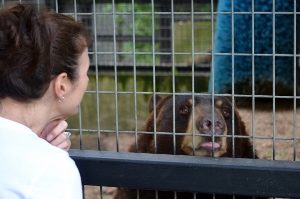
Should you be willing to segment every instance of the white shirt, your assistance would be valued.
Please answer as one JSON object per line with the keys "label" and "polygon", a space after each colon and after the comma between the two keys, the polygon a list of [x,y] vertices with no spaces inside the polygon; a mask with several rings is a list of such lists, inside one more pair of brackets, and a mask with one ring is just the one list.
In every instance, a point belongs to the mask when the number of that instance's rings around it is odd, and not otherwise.
{"label": "white shirt", "polygon": [[63,150],[53,146],[44,140],[40,138],[29,128],[19,123],[0,117],[0,198],[3,199],[82,199],[82,189],[80,177],[78,170],[73,160],[69,157],[68,153]]}

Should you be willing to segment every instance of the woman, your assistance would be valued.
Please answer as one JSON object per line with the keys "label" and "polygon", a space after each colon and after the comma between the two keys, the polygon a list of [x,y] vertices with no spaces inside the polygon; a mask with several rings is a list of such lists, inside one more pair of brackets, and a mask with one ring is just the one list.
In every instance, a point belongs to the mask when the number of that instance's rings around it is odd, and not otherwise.
{"label": "woman", "polygon": [[89,66],[88,47],[87,33],[81,24],[66,16],[45,10],[39,11],[30,5],[18,5],[7,8],[3,8],[0,12],[0,162],[0,198],[18,199],[22,198],[39,199],[75,199],[82,198],[81,182],[78,170],[74,162],[62,148],[68,149],[69,145],[63,140],[67,137],[61,133],[66,127],[64,120],[71,115],[77,113],[78,106],[86,89],[88,81],[87,71]]}

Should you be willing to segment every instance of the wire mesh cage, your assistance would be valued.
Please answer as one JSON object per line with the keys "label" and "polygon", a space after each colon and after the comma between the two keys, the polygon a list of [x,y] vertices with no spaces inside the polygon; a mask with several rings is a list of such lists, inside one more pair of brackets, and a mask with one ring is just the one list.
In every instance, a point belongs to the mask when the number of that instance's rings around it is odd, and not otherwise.
{"label": "wire mesh cage", "polygon": [[[2,0],[2,5],[19,2],[24,3],[28,2],[47,7],[57,12],[72,16],[86,25],[93,42],[89,49],[90,63],[89,71],[90,83],[80,107],[78,115],[69,119],[69,130],[73,132],[72,139],[72,148],[124,152],[137,152],[216,157],[239,157],[256,159],[297,161],[300,157],[299,142],[300,134],[298,121],[300,114],[298,106],[299,96],[298,74],[299,64],[299,0],[247,0],[243,1],[231,0],[168,0],[164,1],[150,0],[55,0],[18,1]],[[113,198],[116,191],[114,187],[101,187],[85,186],[85,198]],[[180,194],[173,192],[174,198],[181,198]],[[153,198],[164,198],[156,192]],[[139,199],[139,189],[135,193]],[[192,198],[198,198],[195,193]]]}

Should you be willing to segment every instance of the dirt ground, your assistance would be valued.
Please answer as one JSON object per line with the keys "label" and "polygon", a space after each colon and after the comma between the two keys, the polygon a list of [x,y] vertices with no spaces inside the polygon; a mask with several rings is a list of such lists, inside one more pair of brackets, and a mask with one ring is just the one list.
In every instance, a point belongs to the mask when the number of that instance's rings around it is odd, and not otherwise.
{"label": "dirt ground", "polygon": [[[300,125],[298,121],[300,120],[300,107],[297,108],[295,113],[293,107],[293,103],[286,103],[284,102],[280,104],[276,104],[275,113],[273,115],[273,110],[272,103],[263,104],[256,104],[255,112],[253,112],[252,108],[248,106],[239,109],[240,114],[246,125],[249,135],[253,135],[254,139],[253,144],[258,154],[261,159],[276,160],[300,160],[300,145],[299,141],[300,133]],[[114,192],[114,188],[106,187],[101,187],[85,186],[85,199],[111,199]],[[116,151],[116,137],[113,135],[105,134],[101,134],[100,141],[101,150],[107,150]],[[82,149],[98,149],[97,135],[85,135],[82,140]],[[119,140],[119,151],[126,151],[128,146],[134,141],[134,137],[127,135],[120,135]],[[79,148],[79,135],[72,135],[72,148]]]}

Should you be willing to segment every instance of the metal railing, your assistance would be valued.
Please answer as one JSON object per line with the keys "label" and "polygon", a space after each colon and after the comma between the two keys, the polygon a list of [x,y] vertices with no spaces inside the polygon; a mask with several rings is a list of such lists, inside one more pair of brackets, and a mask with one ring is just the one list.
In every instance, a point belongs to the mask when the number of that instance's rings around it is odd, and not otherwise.
{"label": "metal railing", "polygon": [[145,189],[167,191],[195,192],[221,194],[259,196],[276,197],[283,197],[300,198],[300,162],[284,161],[258,160],[233,158],[214,158],[156,154],[126,153],[97,151],[75,150],[71,150],[70,155],[75,161],[80,171],[82,181],[84,185],[90,185],[120,187],[125,187],[137,189]]}

